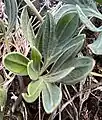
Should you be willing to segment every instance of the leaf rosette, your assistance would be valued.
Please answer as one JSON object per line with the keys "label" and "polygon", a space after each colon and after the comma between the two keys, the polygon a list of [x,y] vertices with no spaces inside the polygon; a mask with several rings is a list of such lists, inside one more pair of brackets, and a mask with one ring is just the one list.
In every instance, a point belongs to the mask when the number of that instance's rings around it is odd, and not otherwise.
{"label": "leaf rosette", "polygon": [[[57,107],[60,103],[62,98],[62,93],[61,88],[56,85],[56,83],[62,83],[70,85],[75,84],[85,79],[90,72],[91,72],[93,68],[95,63],[93,59],[88,57],[78,57],[78,53],[79,53],[84,43],[84,40],[86,36],[83,34],[81,34],[77,36],[75,34],[77,30],[79,22],[79,19],[76,13],[72,13],[66,14],[59,19],[57,23],[55,23],[53,16],[49,13],[47,13],[46,17],[39,30],[36,36],[32,33],[31,32],[33,32],[32,29],[28,29],[30,30],[30,34],[28,35],[27,35],[25,30],[24,33],[30,43],[31,47],[31,60],[21,54],[16,52],[8,53],[4,58],[4,66],[10,71],[11,71],[16,74],[21,75],[29,75],[30,79],[32,80],[29,84],[27,89],[27,93],[22,93],[23,97],[26,101],[30,103],[33,102],[39,97],[40,93],[42,93],[42,99],[44,108],[47,113],[52,113]],[[24,20],[24,14],[28,15],[27,14],[27,10],[23,10],[22,17],[23,22]],[[31,24],[26,25],[27,23],[26,22],[25,26],[26,27],[31,28],[31,25]],[[24,24],[22,21],[22,26],[24,26]],[[32,46],[32,42],[34,42],[33,44]],[[28,19],[27,15],[26,18]]]}

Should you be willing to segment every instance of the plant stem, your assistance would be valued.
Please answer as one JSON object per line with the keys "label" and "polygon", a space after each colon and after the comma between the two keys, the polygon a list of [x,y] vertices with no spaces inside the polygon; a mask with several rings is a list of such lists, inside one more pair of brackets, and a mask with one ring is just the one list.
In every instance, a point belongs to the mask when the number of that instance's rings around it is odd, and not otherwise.
{"label": "plant stem", "polygon": [[33,11],[40,21],[41,22],[43,22],[43,18],[42,17],[36,8],[32,3],[30,0],[24,0],[27,4]]}

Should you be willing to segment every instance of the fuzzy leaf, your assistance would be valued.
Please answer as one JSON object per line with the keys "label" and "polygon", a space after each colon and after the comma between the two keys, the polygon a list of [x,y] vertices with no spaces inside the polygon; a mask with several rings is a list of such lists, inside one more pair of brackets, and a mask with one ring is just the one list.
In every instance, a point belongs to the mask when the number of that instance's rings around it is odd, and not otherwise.
{"label": "fuzzy leaf", "polygon": [[86,27],[90,30],[94,32],[98,32],[102,31],[102,27],[96,28],[88,18],[83,12],[81,8],[79,7],[81,6],[76,5],[77,11],[81,21],[82,21],[83,25],[84,23]]}
{"label": "fuzzy leaf", "polygon": [[0,111],[0,120],[3,120],[4,118],[4,111]]}
{"label": "fuzzy leaf", "polygon": [[61,89],[54,84],[49,83],[45,82],[45,86],[42,92],[42,97],[43,105],[45,110],[48,114],[53,112],[58,106],[60,103],[62,99],[62,93]]}
{"label": "fuzzy leaf", "polygon": [[[48,19],[50,16],[46,18],[45,23],[44,23],[46,27],[43,27],[47,29],[45,30],[47,31],[43,32],[44,37],[41,38],[42,42],[43,40],[42,45],[42,50],[44,54],[45,58],[46,59],[43,59],[47,61],[44,61],[44,66],[42,68],[41,73],[43,73],[46,68],[54,62],[55,62],[60,55],[64,52],[68,50],[70,48],[70,51],[72,54],[74,50],[78,48],[82,49],[79,47],[80,46],[82,47],[83,41],[83,39],[79,40],[82,42],[80,44],[78,47],[74,47],[73,45],[74,43],[72,44],[73,48],[71,48],[70,47],[71,46],[69,43],[72,41],[70,40],[75,41],[74,37],[72,40],[72,37],[74,33],[75,32],[78,25],[78,20],[75,16],[75,14],[69,14],[71,15],[66,15],[62,18],[59,21],[56,28],[57,35],[56,36],[56,42],[55,39],[51,38],[53,39],[49,38],[50,35],[48,34],[52,34],[48,31],[50,31],[49,28],[49,22],[51,18],[49,19]],[[48,55],[48,52],[49,50],[52,51],[50,55]],[[50,50],[48,47],[49,45],[50,47],[50,44],[52,49]],[[72,29],[70,31],[70,28],[74,28]],[[73,23],[75,23],[74,25],[73,27]],[[69,45],[69,48],[68,49],[68,45]],[[80,51],[75,50],[78,52]],[[78,42],[79,41],[75,42],[78,43]],[[44,31],[43,28],[42,30]],[[47,36],[44,35],[46,34]],[[47,43],[45,42],[48,41]],[[53,42],[48,42],[51,41]],[[68,56],[70,55],[69,53]],[[77,37],[76,39],[78,39]],[[53,27],[52,28],[53,30]],[[55,34],[54,35],[55,37]]]}
{"label": "fuzzy leaf", "polygon": [[[1,19],[0,21],[0,39],[3,37],[4,37],[6,30],[4,24],[4,23]],[[1,41],[2,40],[0,40],[0,41]]]}
{"label": "fuzzy leaf", "polygon": [[43,76],[43,79],[47,81],[48,82],[58,82],[59,81],[68,75],[74,68],[75,67],[70,67],[66,69],[63,69],[63,70],[53,73]]}
{"label": "fuzzy leaf", "polygon": [[30,18],[29,20],[28,12],[27,11],[27,7],[25,7],[22,12],[21,17],[21,26],[25,37],[29,42],[31,47],[35,45],[35,36],[32,25],[31,20]]}
{"label": "fuzzy leaf", "polygon": [[98,10],[96,4],[94,0],[82,0],[76,1],[78,0],[72,1],[68,0],[64,0],[65,3],[68,3],[63,5],[58,9],[57,8],[56,12],[53,13],[53,15],[55,19],[56,23],[64,14],[75,13],[77,13],[76,4],[80,6],[84,14],[88,17],[94,17],[98,18],[102,20],[102,15]]}
{"label": "fuzzy leaf", "polygon": [[5,5],[6,9],[6,11],[8,18],[8,28],[7,33],[11,32],[16,23],[17,15],[17,4],[16,0],[4,0]]}
{"label": "fuzzy leaf", "polygon": [[55,48],[57,38],[56,40],[55,37],[55,26],[53,18],[51,14],[49,13],[47,13],[46,18],[44,23],[43,36],[42,41],[43,39],[42,44],[42,49],[45,63],[47,60],[48,58],[49,60],[49,56],[50,57],[52,53]]}
{"label": "fuzzy leaf", "polygon": [[70,13],[74,13],[72,14],[77,13],[75,5],[71,4],[64,4],[66,5],[62,5],[58,10],[57,8],[56,12],[52,13],[54,17],[55,22],[58,23],[59,19],[61,19],[61,17],[64,17],[62,16]]}
{"label": "fuzzy leaf", "polygon": [[32,25],[31,20],[30,18],[27,26],[27,38],[28,36],[27,40],[29,41],[31,47],[34,46],[35,46],[35,36],[34,31]]}
{"label": "fuzzy leaf", "polygon": [[3,106],[1,107],[5,106],[5,105],[7,98],[7,94],[5,89],[0,87],[0,106]]}
{"label": "fuzzy leaf", "polygon": [[61,0],[64,2],[68,4],[71,4],[76,5],[77,4],[81,7],[89,7],[95,9],[93,10],[97,10],[97,6],[96,5],[95,0],[72,0],[74,1],[70,0]]}
{"label": "fuzzy leaf", "polygon": [[59,68],[63,65],[65,61],[69,59],[71,56],[71,58],[75,57],[80,50],[84,42],[85,36],[86,35],[82,35],[78,36],[70,40],[69,39],[69,43],[68,41],[67,44],[63,47],[62,51],[63,51],[61,55],[59,56],[58,57],[55,62],[53,66],[52,67],[51,72],[55,72],[59,70]]}
{"label": "fuzzy leaf", "polygon": [[61,18],[58,22],[56,26],[56,37],[58,40],[58,45],[59,43],[62,47],[63,45],[64,44],[65,44],[67,40],[71,38],[75,32],[78,27],[79,22],[79,18],[77,14],[73,13],[69,13],[71,14],[67,14],[62,17]]}
{"label": "fuzzy leaf", "polygon": [[98,37],[96,41],[95,39],[95,43],[94,41],[93,43],[88,45],[88,46],[92,51],[93,53],[98,55],[102,55],[102,32],[101,32]]}
{"label": "fuzzy leaf", "polygon": [[10,52],[12,53],[8,53],[7,56],[6,54],[3,60],[4,65],[6,68],[7,69],[12,72],[16,74],[23,75],[28,75],[27,70],[27,65],[29,61],[29,59],[28,59],[23,55],[21,53],[15,52]]}
{"label": "fuzzy leaf", "polygon": [[37,80],[39,75],[38,72],[38,70],[37,72],[35,68],[34,67],[34,63],[32,59],[28,64],[27,67],[27,71],[30,78],[30,79],[35,80]]}
{"label": "fuzzy leaf", "polygon": [[2,82],[4,81],[2,76],[0,74],[0,84],[4,83]]}
{"label": "fuzzy leaf", "polygon": [[28,87],[27,91],[28,89],[28,94],[26,93],[22,93],[22,95],[26,102],[31,103],[35,101],[39,96],[43,88],[43,80],[41,79],[42,80],[38,80],[34,82],[34,81],[30,83],[29,83]]}
{"label": "fuzzy leaf", "polygon": [[38,50],[39,49],[37,49],[33,46],[31,49],[31,58],[33,61],[34,67],[38,72],[40,69],[40,64],[42,59],[42,55],[41,54]]}
{"label": "fuzzy leaf", "polygon": [[80,57],[82,58],[77,58],[71,59],[65,62],[61,68],[59,69],[62,70],[65,68],[74,67],[76,68],[70,72],[65,78],[60,81],[61,83],[68,84],[68,85],[71,84],[75,84],[81,81],[82,79],[83,81],[92,70],[95,64],[95,61],[92,59],[88,57]]}
{"label": "fuzzy leaf", "polygon": [[25,37],[28,41],[28,39],[27,26],[28,26],[29,18],[27,10],[27,7],[26,7],[22,10],[21,17],[21,26]]}

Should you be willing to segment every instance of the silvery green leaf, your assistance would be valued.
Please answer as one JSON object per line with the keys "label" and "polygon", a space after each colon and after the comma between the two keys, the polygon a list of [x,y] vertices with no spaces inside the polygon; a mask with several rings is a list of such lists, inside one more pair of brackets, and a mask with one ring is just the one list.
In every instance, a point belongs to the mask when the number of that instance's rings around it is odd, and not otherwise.
{"label": "silvery green leaf", "polygon": [[77,14],[73,13],[68,13],[70,14],[67,14],[62,17],[61,18],[58,22],[56,26],[56,37],[58,40],[58,44],[61,44],[62,47],[64,43],[65,44],[66,43],[68,39],[72,38],[74,34],[75,33],[77,28],[78,28],[79,22],[79,18]]}
{"label": "silvery green leaf", "polygon": [[30,83],[29,83],[27,91],[28,91],[28,95],[27,93],[22,93],[22,95],[25,101],[29,103],[31,103],[35,101],[39,96],[43,88],[43,84],[44,86],[43,81],[41,78],[41,80],[33,81]]}
{"label": "silvery green leaf", "polygon": [[31,48],[31,58],[33,61],[34,67],[38,72],[40,70],[40,66],[42,58],[42,56],[38,49],[34,46],[32,47]]}
{"label": "silvery green leaf", "polygon": [[24,36],[29,42],[31,47],[35,45],[35,36],[34,31],[32,26],[31,19],[29,19],[28,12],[27,11],[27,7],[26,7],[22,10],[21,17],[21,25],[23,32]]}
{"label": "silvery green leaf", "polygon": [[31,47],[34,46],[35,46],[35,36],[34,31],[32,25],[31,20],[30,18],[27,26],[27,38],[28,36],[27,40],[29,41]]}
{"label": "silvery green leaf", "polygon": [[[75,39],[74,38],[72,38],[73,37],[73,35],[75,32],[76,30],[78,25],[78,22],[79,22],[78,18],[76,17],[76,14],[71,13],[71,14],[67,15],[64,16],[59,20],[58,24],[56,25],[56,32],[57,34],[56,34],[56,38],[57,40],[55,40],[55,37],[54,37],[54,39],[52,38],[52,39],[49,39],[49,37],[47,37],[47,36],[51,36],[49,34],[46,36],[44,35],[46,39],[41,38],[41,40],[43,40],[45,42],[44,44],[45,44],[44,46],[45,46],[45,48],[44,47],[42,47],[42,49],[43,51],[46,51],[46,52],[44,52],[45,53],[45,56],[48,56],[47,52],[48,54],[49,48],[46,47],[46,46],[50,46],[51,45],[52,49],[51,49],[52,52],[51,52],[50,56],[47,58],[47,61],[46,60],[44,66],[42,67],[41,73],[42,73],[42,71],[44,71],[47,67],[57,60],[58,57],[61,55],[62,53],[69,49],[69,48],[67,48],[71,46],[71,43],[73,41],[72,45],[76,43],[74,43],[75,41],[78,40],[78,37],[75,37]],[[80,44],[77,48],[76,47],[70,48],[70,51],[73,52],[74,50],[78,48],[82,49],[79,46],[81,46],[82,47],[83,38],[82,37],[80,41],[82,41]],[[46,22],[46,26],[50,26],[48,25],[49,22]],[[48,42],[47,44],[46,41],[48,41],[48,39],[49,39],[49,41],[52,41],[52,42]],[[47,31],[46,33],[49,31],[48,29],[45,30]],[[79,41],[75,42],[78,43]],[[45,21],[48,21],[48,20],[45,20]],[[43,43],[42,43],[42,46],[43,46]],[[53,44],[51,45],[51,43]],[[46,50],[45,48],[47,48]],[[54,36],[55,36],[55,33]],[[78,51],[76,50],[78,52],[79,50]],[[73,25],[73,24],[75,24]],[[71,29],[71,28],[73,28]],[[75,39],[77,39],[75,40]],[[70,55],[70,54],[68,56]],[[46,27],[47,28],[47,27]],[[43,29],[42,30],[43,30]],[[48,38],[48,39],[47,39]],[[80,38],[79,38],[80,39]],[[45,44],[46,43],[46,44]],[[49,45],[48,45],[49,44]],[[73,49],[74,48],[74,49]]]}
{"label": "silvery green leaf", "polygon": [[58,22],[61,17],[63,17],[63,15],[71,13],[77,13],[75,5],[69,4],[64,4],[66,5],[62,5],[58,10],[57,9],[55,13],[53,13],[54,19],[56,23]]}
{"label": "silvery green leaf", "polygon": [[97,9],[97,11],[91,8],[82,8],[82,10],[87,17],[95,17],[101,20],[102,20],[102,15]]}
{"label": "silvery green leaf", "polygon": [[29,18],[27,10],[27,7],[26,7],[22,10],[21,17],[21,27],[23,31],[25,37],[28,41],[28,39],[27,26],[28,26]]}
{"label": "silvery green leaf", "polygon": [[101,32],[98,37],[93,43],[88,45],[88,46],[92,51],[93,53],[98,55],[102,55],[102,32]]}
{"label": "silvery green leaf", "polygon": [[3,120],[4,116],[4,111],[0,111],[0,120]]}
{"label": "silvery green leaf", "polygon": [[39,76],[39,75],[38,71],[34,68],[34,63],[32,59],[29,63],[28,61],[27,70],[28,74],[31,80],[37,80]]}
{"label": "silvery green leaf", "polygon": [[44,58],[44,62],[46,62],[50,57],[56,46],[56,43],[57,39],[55,37],[55,25],[54,20],[51,14],[49,13],[47,13],[46,18],[42,26],[41,27],[41,33],[38,34],[42,34],[42,38],[39,40],[43,40],[39,43],[41,43],[40,46],[41,44],[42,52],[41,50],[42,55]]}
{"label": "silvery green leaf", "polygon": [[58,71],[61,66],[70,58],[74,59],[73,58],[75,57],[82,47],[84,42],[85,36],[86,35],[81,35],[77,36],[74,38],[70,40],[69,41],[67,44],[66,43],[62,50],[63,51],[58,57],[52,67],[50,72],[54,72]]}
{"label": "silvery green leaf", "polygon": [[6,13],[8,17],[8,26],[7,33],[11,32],[16,23],[17,15],[17,11],[18,13],[17,8],[17,4],[16,0],[4,0],[5,5],[6,9]]}
{"label": "silvery green leaf", "polygon": [[3,59],[3,63],[6,68],[7,69],[12,72],[19,75],[28,75],[27,70],[27,65],[29,61],[30,60],[23,55],[23,54],[16,52],[12,52],[7,54],[6,54],[4,58]]}
{"label": "silvery green leaf", "polygon": [[60,70],[64,70],[62,69],[70,67],[75,67],[75,69],[70,72],[65,78],[60,81],[57,81],[65,84],[69,84],[67,85],[71,84],[75,84],[85,79],[87,76],[92,70],[94,68],[95,62],[92,58],[86,57],[79,57],[81,58],[68,59],[70,60],[66,61],[60,69]]}
{"label": "silvery green leaf", "polygon": [[74,70],[74,67],[70,67],[65,69],[64,69],[60,71],[54,73],[50,73],[44,76],[43,75],[43,79],[47,81],[48,82],[57,82],[64,78],[73,70]]}
{"label": "silvery green leaf", "polygon": [[4,83],[2,82],[4,81],[2,76],[0,74],[0,84]]}
{"label": "silvery green leaf", "polygon": [[81,21],[82,21],[83,25],[84,23],[86,27],[90,30],[94,32],[98,32],[102,31],[102,26],[98,28],[96,28],[93,24],[83,12],[81,8],[79,7],[81,6],[76,5],[77,11]]}
{"label": "silvery green leaf", "polygon": [[81,7],[89,7],[95,9],[93,10],[97,10],[97,8],[95,0],[72,0],[74,1],[70,0],[62,0],[64,3],[76,5],[77,4]]}
{"label": "silvery green leaf", "polygon": [[[3,20],[0,20],[0,39],[3,37],[5,36],[5,32],[6,32],[5,26]],[[2,40],[0,40],[0,41],[1,41]]]}
{"label": "silvery green leaf", "polygon": [[44,109],[48,114],[52,113],[58,106],[60,103],[62,99],[62,93],[61,89],[54,84],[49,83],[45,82],[44,81],[45,85],[45,86],[42,92],[42,98]]}
{"label": "silvery green leaf", "polygon": [[98,18],[102,20],[102,15],[98,10],[96,4],[94,0],[82,0],[76,1],[78,0],[73,1],[69,0],[64,0],[65,3],[68,3],[63,5],[58,9],[57,9],[55,13],[53,13],[53,15],[55,19],[56,23],[64,14],[75,13],[77,13],[76,4],[80,6],[84,14],[88,17],[94,17]]}
{"label": "silvery green leaf", "polygon": [[7,99],[7,94],[6,90],[2,87],[0,87],[0,106],[4,107]]}

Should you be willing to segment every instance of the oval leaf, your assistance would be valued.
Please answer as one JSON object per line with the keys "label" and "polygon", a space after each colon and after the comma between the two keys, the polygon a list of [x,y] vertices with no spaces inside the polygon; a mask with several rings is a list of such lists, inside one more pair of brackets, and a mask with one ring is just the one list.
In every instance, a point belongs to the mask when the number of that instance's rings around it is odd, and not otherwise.
{"label": "oval leaf", "polygon": [[7,69],[12,72],[19,75],[28,75],[27,70],[27,65],[29,61],[29,59],[28,59],[23,55],[21,53],[15,52],[10,52],[12,53],[8,53],[7,56],[6,54],[3,60],[3,63],[6,68]]}
{"label": "oval leaf", "polygon": [[43,105],[45,110],[48,114],[53,112],[58,106],[60,103],[62,99],[62,93],[61,89],[54,84],[49,83],[45,82],[44,81],[45,85],[45,86],[42,92],[42,97]]}
{"label": "oval leaf", "polygon": [[62,44],[61,45],[65,44],[68,39],[72,37],[78,27],[79,22],[79,18],[77,14],[73,13],[68,13],[70,14],[67,14],[62,17],[61,18],[58,22],[56,26],[56,37],[58,40],[58,44]]}
{"label": "oval leaf", "polygon": [[92,70],[95,64],[95,61],[92,59],[88,57],[81,57],[83,58],[78,58],[70,59],[70,60],[65,62],[65,64],[63,64],[63,66],[59,69],[63,69],[67,67],[72,67],[72,66],[76,68],[70,72],[65,78],[60,81],[61,83],[68,84],[75,84],[85,79],[87,76]]}

